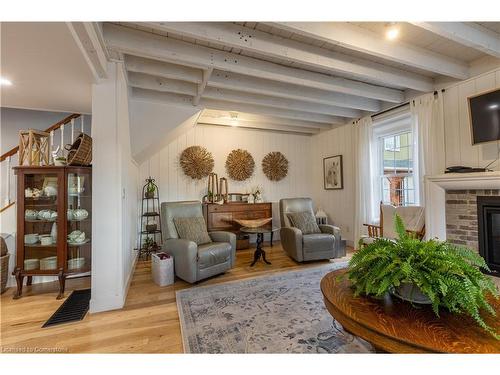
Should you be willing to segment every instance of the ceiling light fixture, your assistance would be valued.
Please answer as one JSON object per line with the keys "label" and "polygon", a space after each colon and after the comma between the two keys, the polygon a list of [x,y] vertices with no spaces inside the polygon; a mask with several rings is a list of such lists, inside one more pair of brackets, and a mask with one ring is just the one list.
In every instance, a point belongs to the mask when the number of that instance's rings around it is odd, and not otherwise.
{"label": "ceiling light fixture", "polygon": [[230,116],[231,118],[230,122],[232,127],[238,126],[238,113],[236,112],[230,112]]}
{"label": "ceiling light fixture", "polygon": [[397,23],[391,23],[386,25],[386,38],[391,41],[396,39],[399,35],[399,31],[400,31],[398,26]]}
{"label": "ceiling light fixture", "polygon": [[3,86],[11,86],[12,84],[13,83],[9,80],[5,78],[1,77],[0,78],[0,85]]}

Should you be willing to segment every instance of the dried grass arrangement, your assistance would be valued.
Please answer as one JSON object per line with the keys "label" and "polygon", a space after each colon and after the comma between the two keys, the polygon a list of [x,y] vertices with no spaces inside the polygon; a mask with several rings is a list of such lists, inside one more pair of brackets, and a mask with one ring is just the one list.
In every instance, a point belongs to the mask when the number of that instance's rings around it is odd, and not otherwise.
{"label": "dried grass arrangement", "polygon": [[251,177],[254,171],[255,164],[254,160],[252,156],[248,151],[241,149],[237,149],[232,151],[228,156],[225,164],[228,175],[231,179],[238,181],[243,181]]}
{"label": "dried grass arrangement", "polygon": [[286,177],[288,172],[288,161],[286,157],[280,152],[277,151],[268,153],[262,160],[262,165],[263,171],[269,180],[274,181],[279,181]]}
{"label": "dried grass arrangement", "polygon": [[183,171],[186,175],[194,179],[201,179],[206,177],[213,171],[214,165],[214,160],[212,155],[206,148],[199,146],[192,146],[187,148],[181,153],[180,158],[180,164]]}

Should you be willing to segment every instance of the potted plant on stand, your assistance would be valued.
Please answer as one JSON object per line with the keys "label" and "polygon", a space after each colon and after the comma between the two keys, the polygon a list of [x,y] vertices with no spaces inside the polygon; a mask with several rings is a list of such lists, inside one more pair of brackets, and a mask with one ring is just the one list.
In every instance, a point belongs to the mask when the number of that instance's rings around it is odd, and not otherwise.
{"label": "potted plant on stand", "polygon": [[150,199],[154,198],[156,189],[153,180],[149,179],[148,178],[145,194],[145,198]]}
{"label": "potted plant on stand", "polygon": [[399,237],[396,241],[381,238],[361,248],[354,254],[349,263],[348,277],[352,283],[356,296],[360,294],[377,297],[381,297],[388,293],[414,304],[430,304],[437,317],[441,308],[446,309],[452,313],[469,315],[486,331],[499,340],[500,334],[486,324],[481,315],[485,313],[496,315],[495,311],[488,302],[488,298],[499,298],[499,293],[494,283],[482,270],[489,271],[484,259],[472,250],[446,242],[435,240],[422,241],[415,238],[405,230],[401,217],[395,216],[395,227]]}

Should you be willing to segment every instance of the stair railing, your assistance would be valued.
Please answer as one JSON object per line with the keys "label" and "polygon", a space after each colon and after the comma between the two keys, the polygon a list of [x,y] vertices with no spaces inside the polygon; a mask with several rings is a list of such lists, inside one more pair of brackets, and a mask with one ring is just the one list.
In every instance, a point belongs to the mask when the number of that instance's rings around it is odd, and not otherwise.
{"label": "stair railing", "polygon": [[[2,181],[2,194],[0,213],[6,210],[15,204],[15,199],[16,189],[13,171],[13,166],[18,165],[18,157],[19,147],[18,145],[0,156],[0,164],[1,180],[5,181],[5,185]],[[60,142],[60,154],[65,157],[67,152],[64,147],[66,142],[64,136],[65,128],[69,123],[71,138],[70,143],[75,139],[75,129],[78,134],[78,124],[75,124],[75,120],[79,118],[80,132],[85,133],[85,115],[74,113],[54,124],[44,131],[50,134],[50,148]],[[49,159],[52,163],[52,152],[49,155]],[[5,191],[3,188],[5,186]]]}

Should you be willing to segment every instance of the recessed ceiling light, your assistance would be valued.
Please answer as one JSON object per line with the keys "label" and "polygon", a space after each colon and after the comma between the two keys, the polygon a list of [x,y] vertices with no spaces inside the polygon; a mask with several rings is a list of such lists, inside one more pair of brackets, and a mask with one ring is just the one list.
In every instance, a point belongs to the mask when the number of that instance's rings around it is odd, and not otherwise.
{"label": "recessed ceiling light", "polygon": [[492,104],[487,107],[492,110],[497,109],[500,107],[499,104]]}
{"label": "recessed ceiling light", "polygon": [[396,23],[392,23],[386,26],[386,38],[389,40],[395,40],[399,35],[399,28],[397,24]]}
{"label": "recessed ceiling light", "polygon": [[9,80],[5,78],[1,77],[0,78],[0,85],[3,86],[11,86],[12,84],[13,83]]}

